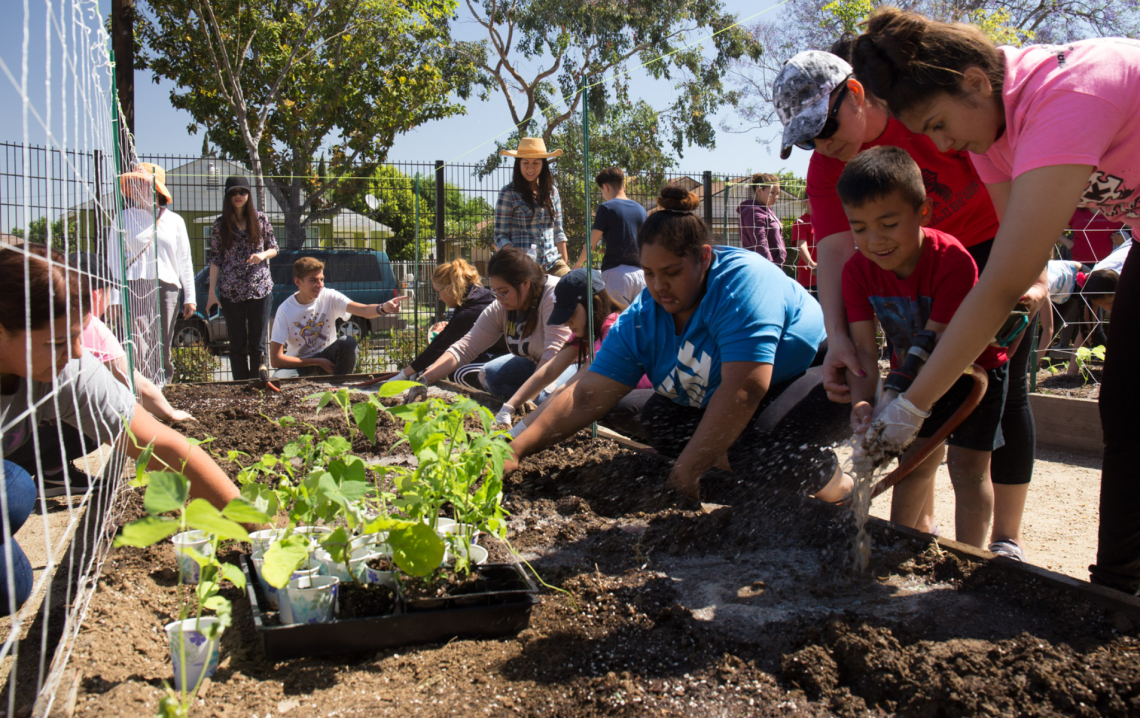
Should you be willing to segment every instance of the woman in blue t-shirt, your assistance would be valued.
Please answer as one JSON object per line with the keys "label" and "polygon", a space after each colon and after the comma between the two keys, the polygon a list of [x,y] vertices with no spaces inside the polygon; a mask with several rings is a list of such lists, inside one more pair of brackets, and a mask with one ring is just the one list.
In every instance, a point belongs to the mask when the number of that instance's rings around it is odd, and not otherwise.
{"label": "woman in blue t-shirt", "polygon": [[[660,453],[677,458],[666,486],[691,500],[699,499],[700,477],[708,468],[734,469],[759,479],[802,490],[828,501],[843,500],[851,489],[851,479],[840,472],[833,452],[799,450],[805,442],[830,443],[845,433],[843,412],[825,398],[819,370],[804,374],[823,357],[824,330],[822,310],[804,289],[774,265],[748,250],[712,246],[709,228],[697,214],[698,196],[677,185],[666,185],[657,200],[660,209],[649,215],[638,236],[639,253],[649,292],[641,294],[614,324],[588,372],[579,373],[550,401],[550,406],[512,444],[514,455],[509,471],[522,459],[604,417],[618,429],[643,438]],[[634,390],[642,375],[649,377],[654,389]],[[794,385],[785,402],[776,400]]]}

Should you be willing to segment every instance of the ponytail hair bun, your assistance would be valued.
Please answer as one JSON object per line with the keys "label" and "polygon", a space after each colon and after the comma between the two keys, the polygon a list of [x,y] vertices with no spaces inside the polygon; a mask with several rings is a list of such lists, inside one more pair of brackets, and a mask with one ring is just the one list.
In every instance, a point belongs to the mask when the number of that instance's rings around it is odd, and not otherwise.
{"label": "ponytail hair bun", "polygon": [[679,257],[692,258],[700,255],[702,246],[713,244],[712,232],[702,217],[695,213],[701,202],[697,194],[676,183],[672,183],[662,187],[657,198],[659,210],[651,212],[638,232],[637,238],[639,250],[647,245],[661,245]]}
{"label": "ponytail hair bun", "polygon": [[947,94],[956,97],[963,95],[962,79],[967,68],[977,67],[987,75],[992,88],[999,98],[1004,80],[1004,56],[979,28],[966,23],[947,23],[928,19],[922,15],[892,7],[880,7],[867,19],[865,31],[852,43],[850,60],[857,78],[871,94],[885,101],[893,114],[899,115],[926,107],[940,95]]}
{"label": "ponytail hair bun", "polygon": [[663,186],[656,201],[660,209],[678,212],[692,212],[698,208],[700,201],[697,194],[675,183]]}

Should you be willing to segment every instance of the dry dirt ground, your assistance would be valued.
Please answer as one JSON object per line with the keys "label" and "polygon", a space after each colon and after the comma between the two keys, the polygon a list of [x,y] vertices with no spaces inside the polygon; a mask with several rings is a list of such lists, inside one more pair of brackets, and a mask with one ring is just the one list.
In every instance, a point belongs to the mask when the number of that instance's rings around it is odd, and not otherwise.
{"label": "dry dirt ground", "polygon": [[[222,666],[192,714],[208,716],[413,715],[649,715],[719,716],[928,715],[1140,715],[1140,647],[1133,624],[1092,608],[1080,598],[994,565],[961,561],[930,546],[877,530],[870,573],[857,581],[844,571],[851,531],[848,519],[815,504],[789,500],[760,505],[749,488],[726,474],[708,480],[706,501],[730,507],[704,512],[679,511],[657,491],[666,471],[657,460],[579,438],[530,459],[507,486],[513,542],[547,579],[570,593],[543,592],[528,631],[510,640],[464,641],[324,659],[304,659],[275,663],[262,657],[242,593],[226,590],[235,603],[235,625],[224,637]],[[152,715],[171,665],[160,627],[176,613],[177,589],[169,544],[146,550],[120,549],[110,558],[73,655],[78,715]],[[1095,549],[1098,466],[1077,457],[1041,453],[1027,511],[1026,545],[1033,562],[1084,578]],[[214,449],[277,450],[295,431],[268,429],[258,413],[299,415],[301,391],[287,392],[256,407],[207,392],[181,397],[201,412],[205,427],[185,430],[219,437]],[[941,473],[936,511],[946,536],[952,537],[953,491]],[[316,423],[332,426],[342,421],[331,411]],[[873,513],[889,514],[889,497],[883,497]],[[383,447],[354,446],[360,454]]]}
{"label": "dry dirt ground", "polygon": [[[1083,580],[1088,580],[1088,566],[1095,561],[1099,515],[1098,508],[1101,464],[1099,459],[1074,454],[1045,450],[1038,450],[1023,521],[1024,550],[1030,563]],[[937,474],[935,515],[941,535],[954,539],[954,495],[946,465],[942,464]],[[890,516],[890,491],[874,502],[871,514],[886,519]]]}

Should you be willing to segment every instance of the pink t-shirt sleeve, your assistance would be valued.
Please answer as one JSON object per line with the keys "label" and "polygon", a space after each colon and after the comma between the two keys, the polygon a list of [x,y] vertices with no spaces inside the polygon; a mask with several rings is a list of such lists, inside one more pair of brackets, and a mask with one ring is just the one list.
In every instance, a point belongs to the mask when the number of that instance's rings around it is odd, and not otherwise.
{"label": "pink t-shirt sleeve", "polygon": [[1010,173],[1011,180],[1027,172],[1047,166],[1072,164],[1098,166],[1112,143],[1121,131],[1125,120],[1119,108],[1110,101],[1085,93],[1073,91],[1055,91],[1040,94],[1019,123],[1020,131]]}
{"label": "pink t-shirt sleeve", "polygon": [[81,345],[102,363],[114,360],[125,356],[125,351],[111,330],[98,317],[93,317],[81,335]]}

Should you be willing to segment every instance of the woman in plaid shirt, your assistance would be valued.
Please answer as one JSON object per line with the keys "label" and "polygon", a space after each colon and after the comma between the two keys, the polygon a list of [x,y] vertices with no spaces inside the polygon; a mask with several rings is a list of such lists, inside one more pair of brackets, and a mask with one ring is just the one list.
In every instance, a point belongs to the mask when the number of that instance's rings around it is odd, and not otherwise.
{"label": "woman in plaid shirt", "polygon": [[533,245],[538,263],[552,276],[561,277],[569,271],[566,243],[567,239],[562,227],[562,214],[560,198],[547,162],[562,155],[562,150],[547,152],[543,138],[522,138],[517,150],[504,150],[499,154],[516,158],[512,182],[501,190],[495,209],[494,239],[497,250],[510,245],[527,251]]}

